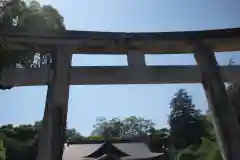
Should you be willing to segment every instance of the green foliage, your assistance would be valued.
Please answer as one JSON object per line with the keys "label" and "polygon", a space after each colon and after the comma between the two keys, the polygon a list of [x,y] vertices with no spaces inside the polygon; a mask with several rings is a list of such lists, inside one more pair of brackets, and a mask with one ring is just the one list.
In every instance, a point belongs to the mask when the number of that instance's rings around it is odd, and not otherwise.
{"label": "green foliage", "polygon": [[218,145],[216,141],[216,134],[214,133],[214,129],[212,123],[211,125],[212,117],[211,113],[207,113],[209,114],[205,115],[205,118],[208,123],[207,128],[208,131],[210,136],[206,138],[206,137],[201,138],[201,144],[197,147],[196,147],[193,145],[192,144],[185,148],[186,149],[181,150],[179,154],[178,155],[178,159],[181,160],[187,160],[188,157],[192,158],[192,160],[222,160],[220,152]]}
{"label": "green foliage", "polygon": [[196,160],[222,160],[220,152],[217,144],[216,141],[212,141],[208,139],[204,138],[202,138],[202,141],[200,147],[197,149],[195,149],[191,146],[189,146],[185,149],[180,152],[178,156],[178,160],[189,160],[187,159]]}
{"label": "green foliage", "polygon": [[[38,141],[38,134],[41,127],[41,122],[37,121],[34,125],[22,125],[14,127],[12,124],[0,126],[0,131],[1,135],[0,138],[2,138],[4,143],[4,147],[6,150],[6,154],[7,160],[17,160],[21,159],[28,160],[36,160]],[[80,139],[83,137],[74,129],[67,129],[66,132],[67,139],[74,140],[76,141],[76,139]],[[0,155],[1,157],[1,152]]]}
{"label": "green foliage", "polygon": [[94,130],[92,133],[92,135],[101,136],[105,138],[122,137],[142,136],[147,135],[154,126],[154,124],[151,120],[147,120],[143,118],[139,117],[132,116],[125,119],[121,120],[118,118],[114,118],[110,120],[108,120],[104,118],[97,118],[97,122],[94,126]]}
{"label": "green foliage", "polygon": [[177,158],[177,160],[197,160],[198,157],[197,156],[193,151],[189,149],[185,149],[184,151],[180,152]]}
{"label": "green foliage", "polygon": [[77,130],[73,128],[71,129],[67,129],[66,132],[66,137],[67,143],[75,143],[79,142],[84,138],[81,134],[76,131]]}
{"label": "green foliage", "polygon": [[174,95],[174,97],[171,102],[170,106],[171,108],[171,112],[169,116],[169,121],[171,136],[172,139],[177,150],[178,149],[182,149],[186,147],[191,144],[198,145],[199,145],[201,141],[201,137],[204,137],[208,135],[208,133],[206,127],[206,121],[204,117],[200,112],[200,111],[196,109],[194,104],[192,103],[192,99],[185,90],[181,89]]}
{"label": "green foliage", "polygon": [[[2,4],[0,11],[0,30],[2,31],[9,32],[13,29],[34,33],[40,33],[49,31],[56,30],[60,31],[65,29],[63,22],[63,17],[59,14],[57,10],[51,6],[47,5],[41,5],[36,1],[32,1],[27,5],[24,1],[20,0],[9,0]],[[41,67],[48,66],[51,62],[51,53],[36,53],[36,46],[32,46],[26,45],[24,46],[29,49],[22,51],[16,51],[12,46],[9,42],[8,44],[0,44],[0,74],[2,69],[2,68],[13,67]],[[4,89],[2,86],[0,89]]]}
{"label": "green foliage", "polygon": [[90,136],[86,138],[89,140],[104,140],[104,138],[100,136]]}
{"label": "green foliage", "polygon": [[209,159],[210,155],[212,158],[211,154],[216,152],[217,150],[218,152],[218,147],[216,143],[217,142],[213,142],[208,139],[204,138],[203,137],[201,145],[197,151],[197,153],[199,156],[200,157],[206,159],[206,160]]}
{"label": "green foliage", "polygon": [[6,152],[5,154],[5,149],[3,145],[3,141],[4,140],[0,139],[0,160],[5,160],[6,158],[6,154],[5,156]]}
{"label": "green foliage", "polygon": [[170,138],[170,133],[168,129],[167,128],[163,128],[158,130],[153,130],[150,135],[149,139],[149,143],[150,149],[154,152],[159,152],[159,153],[167,151],[168,149]]}
{"label": "green foliage", "polygon": [[106,138],[113,137],[121,137],[124,133],[123,134],[124,129],[124,125],[122,121],[120,119],[116,118],[114,118],[108,121],[106,118],[101,117],[96,119],[97,123],[94,126],[94,132],[92,132],[96,135],[90,135],[93,136],[101,136]]}
{"label": "green foliage", "polygon": [[164,128],[160,129],[152,129],[148,139],[148,143],[149,149],[153,152],[160,153],[164,153],[164,159],[170,159],[169,147],[170,145],[170,135],[171,137],[169,130],[167,128]]}
{"label": "green foliage", "polygon": [[4,134],[4,138],[3,139],[6,150],[6,156],[8,160],[26,159],[27,160],[36,152],[34,149],[34,147],[35,149],[37,144],[35,142],[38,131],[34,126],[30,125],[22,125],[15,127],[12,125],[4,125],[0,127],[0,132]]}
{"label": "green foliage", "polygon": [[73,129],[67,129],[66,132],[66,136],[70,138],[79,137],[83,137],[80,135],[81,134],[77,132],[76,129],[72,128]]}

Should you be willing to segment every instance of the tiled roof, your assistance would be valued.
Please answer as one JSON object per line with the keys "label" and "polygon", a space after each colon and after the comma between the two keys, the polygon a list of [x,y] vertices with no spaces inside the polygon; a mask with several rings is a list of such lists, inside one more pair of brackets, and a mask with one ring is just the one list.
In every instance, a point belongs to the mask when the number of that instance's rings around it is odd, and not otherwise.
{"label": "tiled roof", "polygon": [[126,157],[121,158],[126,160],[130,159],[143,159],[156,157],[162,155],[162,153],[155,153],[151,152],[147,146],[143,143],[114,143],[116,144],[112,144],[122,151],[132,156]]}
{"label": "tiled roof", "polygon": [[[114,145],[116,148],[130,156],[123,157],[120,159],[126,160],[143,159],[156,157],[162,155],[162,153],[152,153],[144,143],[113,143],[113,147]],[[63,160],[91,160],[95,158],[85,158],[88,156],[92,153],[98,150],[104,145],[102,144],[75,144],[73,145],[65,146],[65,148],[63,156]]]}
{"label": "tiled roof", "polygon": [[83,158],[89,155],[93,152],[100,148],[103,145],[101,144],[75,144],[77,145],[73,145],[65,146],[63,156],[63,160],[78,160],[91,159],[89,158]]}

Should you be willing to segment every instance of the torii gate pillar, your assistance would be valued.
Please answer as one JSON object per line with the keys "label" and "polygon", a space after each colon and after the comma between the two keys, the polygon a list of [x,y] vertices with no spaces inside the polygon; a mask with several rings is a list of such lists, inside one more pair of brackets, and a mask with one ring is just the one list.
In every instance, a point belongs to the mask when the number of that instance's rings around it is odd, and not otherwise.
{"label": "torii gate pillar", "polygon": [[47,93],[46,104],[44,114],[41,131],[40,134],[38,150],[38,155],[37,160],[61,160],[63,151],[65,137],[65,133],[67,114],[68,107],[69,87],[69,80],[70,76],[69,76],[71,61],[72,54],[69,53],[70,50],[67,50],[67,48],[61,47],[57,49],[57,53],[53,54],[52,68],[51,68],[48,80],[48,89]]}
{"label": "torii gate pillar", "polygon": [[197,63],[201,71],[203,87],[208,100],[209,106],[212,112],[213,116],[213,120],[215,131],[220,148],[222,156],[225,160],[240,160],[240,128],[238,122],[236,113],[234,112],[234,108],[230,106],[227,95],[225,87],[221,75],[220,68],[216,60],[214,53],[211,48],[203,44],[199,44],[194,50],[194,56]]}

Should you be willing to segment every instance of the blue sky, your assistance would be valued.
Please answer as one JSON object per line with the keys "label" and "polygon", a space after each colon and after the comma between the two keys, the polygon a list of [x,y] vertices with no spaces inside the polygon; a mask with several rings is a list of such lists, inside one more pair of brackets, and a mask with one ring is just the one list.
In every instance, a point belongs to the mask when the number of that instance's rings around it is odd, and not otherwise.
{"label": "blue sky", "polygon": [[[195,0],[130,0],[68,0],[67,2],[62,0],[41,0],[41,4],[50,4],[57,8],[64,18],[67,29],[82,30],[107,31],[146,32],[158,32],[225,28],[232,27],[240,27],[240,0],[203,0],[199,1]],[[117,85],[95,86],[74,86],[70,88],[70,92],[68,122],[69,127],[75,127],[82,135],[89,135],[95,122],[96,117],[103,116],[107,118],[118,117],[122,118],[133,115],[151,119],[155,122],[157,127],[163,127],[167,125],[167,116],[169,113],[169,104],[174,93],[180,88],[185,88],[193,98],[196,107],[204,111],[206,110],[207,104],[201,84],[176,84],[174,85]],[[41,87],[22,87],[14,88],[8,91],[0,91],[0,124],[6,124],[10,123],[17,124],[26,124],[31,123],[42,118],[47,88],[45,85]],[[126,56],[93,56],[79,55],[73,57],[73,65],[126,65]],[[182,65],[195,64],[192,54],[186,55],[167,55],[155,56],[147,55],[146,60],[148,65],[164,65],[177,64]],[[233,58],[240,64],[240,52],[232,53],[217,53],[218,62],[222,65],[226,65],[229,59]]]}

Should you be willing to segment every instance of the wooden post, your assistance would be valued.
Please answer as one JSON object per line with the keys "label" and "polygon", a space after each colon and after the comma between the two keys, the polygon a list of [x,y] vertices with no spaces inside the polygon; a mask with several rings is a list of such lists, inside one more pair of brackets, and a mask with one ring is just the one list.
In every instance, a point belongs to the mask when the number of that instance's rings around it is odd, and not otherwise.
{"label": "wooden post", "polygon": [[127,58],[128,62],[128,66],[132,68],[133,67],[144,67],[146,66],[145,59],[145,55],[143,53],[135,51],[130,51],[129,53],[128,51]]}
{"label": "wooden post", "polygon": [[220,68],[217,62],[215,57],[214,52],[212,52],[211,48],[203,44],[199,44],[194,50],[194,56],[197,63],[200,69],[202,76],[202,82],[206,95],[208,99],[209,105],[213,115],[214,126],[217,137],[218,143],[220,147],[221,153],[224,160],[240,160],[240,131],[237,119],[237,116],[233,109],[230,105],[226,92],[225,86],[222,79],[221,74]]}
{"label": "wooden post", "polygon": [[51,72],[49,78],[47,96],[46,100],[46,104],[42,126],[40,134],[38,149],[38,155],[37,160],[61,160],[63,151],[65,137],[65,133],[67,113],[68,108],[69,86],[69,81],[70,75],[69,77],[71,63],[71,59],[72,55],[68,53],[71,51],[66,48],[62,47],[57,48],[57,52],[53,54],[52,65]]}

